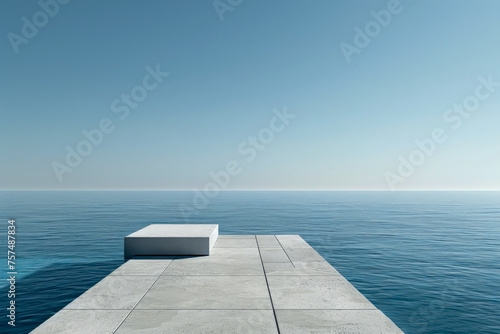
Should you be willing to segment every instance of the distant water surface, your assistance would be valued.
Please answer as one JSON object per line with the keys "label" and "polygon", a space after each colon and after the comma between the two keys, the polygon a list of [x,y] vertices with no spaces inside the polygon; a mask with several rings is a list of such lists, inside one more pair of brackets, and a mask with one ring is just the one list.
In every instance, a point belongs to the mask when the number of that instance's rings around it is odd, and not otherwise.
{"label": "distant water surface", "polygon": [[[500,334],[500,192],[221,192],[203,209],[192,211],[188,223],[220,224],[220,234],[299,234],[307,241],[406,333],[464,334],[479,333]],[[7,262],[7,220],[15,217],[17,228],[17,270],[19,274],[16,287],[17,325],[14,329],[7,325],[7,267],[3,265],[0,305],[0,333],[27,333],[37,326],[123,263],[123,237],[151,223],[187,223],[179,208],[193,207],[193,192],[121,192],[117,191],[45,192],[5,192],[0,192],[0,209],[3,229],[0,244]]]}

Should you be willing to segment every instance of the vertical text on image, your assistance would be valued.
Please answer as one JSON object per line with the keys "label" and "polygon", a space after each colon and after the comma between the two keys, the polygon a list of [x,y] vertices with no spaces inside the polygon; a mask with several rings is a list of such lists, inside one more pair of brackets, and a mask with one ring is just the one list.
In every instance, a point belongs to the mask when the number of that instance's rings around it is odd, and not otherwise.
{"label": "vertical text on image", "polygon": [[9,289],[7,294],[9,302],[9,307],[7,308],[8,314],[7,313],[8,323],[11,326],[15,326],[16,316],[15,293],[16,295],[16,277],[17,273],[16,268],[16,254],[15,250],[16,246],[16,223],[15,219],[9,219],[7,227],[7,241],[8,246],[7,255],[7,263],[8,269],[7,274],[9,278],[7,279],[8,283]]}

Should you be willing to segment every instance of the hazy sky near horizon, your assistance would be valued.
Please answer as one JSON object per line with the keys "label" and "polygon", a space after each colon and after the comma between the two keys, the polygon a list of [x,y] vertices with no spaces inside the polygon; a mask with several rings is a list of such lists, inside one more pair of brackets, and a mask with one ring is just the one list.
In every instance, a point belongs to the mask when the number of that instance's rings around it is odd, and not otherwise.
{"label": "hazy sky near horizon", "polygon": [[43,7],[36,1],[4,1],[0,2],[1,31],[0,140],[1,144],[0,189],[203,189],[218,175],[219,188],[230,189],[443,189],[456,190],[500,189],[500,20],[500,2],[495,0],[465,1],[394,1],[308,1],[220,0],[216,9],[212,1],[74,1],[64,4],[42,0]]}

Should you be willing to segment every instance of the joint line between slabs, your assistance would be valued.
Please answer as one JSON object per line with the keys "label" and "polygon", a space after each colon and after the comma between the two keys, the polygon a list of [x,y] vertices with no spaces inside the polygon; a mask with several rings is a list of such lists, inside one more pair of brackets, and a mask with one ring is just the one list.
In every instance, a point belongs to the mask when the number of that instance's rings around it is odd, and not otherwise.
{"label": "joint line between slabs", "polygon": [[295,269],[295,266],[293,262],[284,248],[279,240],[276,236],[275,234],[274,236],[278,242],[280,246],[286,255],[290,262],[293,266]]}
{"label": "joint line between slabs", "polygon": [[[262,266],[262,268],[264,272],[264,276],[266,283],[271,304],[277,330],[278,334],[280,334],[280,330],[278,320],[276,314],[276,310],[275,310],[273,301],[269,285],[267,278],[267,276],[261,254],[260,247],[258,246],[258,247],[259,255],[261,260]],[[257,244],[259,245],[257,238],[257,236],[255,236],[255,237]]]}
{"label": "joint line between slabs", "polygon": [[137,306],[142,300],[152,287],[159,279],[162,275],[173,262],[177,256],[174,256],[174,257],[172,260],[156,279],[147,290],[126,316],[119,324],[116,328],[112,333],[115,333],[121,326],[130,315],[131,313]]}

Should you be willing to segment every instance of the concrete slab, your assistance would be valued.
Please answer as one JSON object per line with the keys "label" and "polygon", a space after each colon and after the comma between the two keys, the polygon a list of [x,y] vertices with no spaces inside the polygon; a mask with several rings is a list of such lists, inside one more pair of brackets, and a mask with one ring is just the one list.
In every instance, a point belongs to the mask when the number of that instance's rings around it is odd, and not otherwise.
{"label": "concrete slab", "polygon": [[218,239],[255,239],[255,235],[219,235]]}
{"label": "concrete slab", "polygon": [[281,334],[304,334],[308,333],[321,334],[330,334],[334,333],[351,334],[404,334],[396,325],[379,310],[276,310],[276,315],[280,328]]}
{"label": "concrete slab", "polygon": [[320,276],[329,275],[340,275],[337,270],[333,267],[326,261],[316,261],[312,262],[302,261],[297,261],[292,263],[264,263],[266,275],[284,275],[289,276],[306,275],[313,276],[322,275]]}
{"label": "concrete slab", "polygon": [[215,245],[216,245],[217,248],[257,248],[257,243],[255,239],[235,238],[224,238],[222,239],[218,239]]}
{"label": "concrete slab", "polygon": [[153,224],[144,228],[129,235],[124,238],[124,257],[127,259],[140,255],[209,255],[218,237],[218,225],[180,224]]}
{"label": "concrete slab", "polygon": [[312,248],[298,247],[300,248],[284,248],[288,256],[292,262],[303,262],[320,261],[324,261],[324,258],[317,252]]}
{"label": "concrete slab", "polygon": [[207,309],[225,309],[229,310],[234,309],[272,309],[265,278],[262,276],[161,276],[158,280],[135,308],[137,309]]}
{"label": "concrete slab", "polygon": [[274,334],[278,333],[275,320],[274,315],[272,310],[134,310],[118,330],[116,334],[143,333],[165,333],[188,334],[223,333],[253,333]]}
{"label": "concrete slab", "polygon": [[274,235],[270,236],[261,235],[257,235],[256,237],[258,244],[259,247],[262,248],[282,248],[281,244],[278,241]]}
{"label": "concrete slab", "polygon": [[254,261],[260,261],[260,254],[258,248],[215,248],[210,256],[182,256],[176,257],[175,261],[187,259],[187,260],[200,263],[219,263],[227,261],[237,261],[241,262]]}
{"label": "concrete slab", "polygon": [[258,248],[215,248],[210,256],[194,257],[177,257],[162,275],[262,275],[264,274]]}
{"label": "concrete slab", "polygon": [[267,278],[275,309],[376,309],[371,303],[342,276],[287,276],[269,275]]}
{"label": "concrete slab", "polygon": [[119,276],[128,275],[154,275],[158,276],[162,274],[165,270],[171,263],[174,257],[170,257],[169,259],[153,259],[149,258],[141,259],[136,259],[136,258],[129,260],[110,274],[110,275],[114,276],[119,275]]}
{"label": "concrete slab", "polygon": [[108,309],[106,310],[126,309],[131,310],[144,295],[153,284],[157,278],[156,276],[107,276],[79,297],[65,307],[66,310],[84,309],[91,310]]}
{"label": "concrete slab", "polygon": [[261,248],[260,251],[263,263],[291,263],[290,259],[282,248]]}
{"label": "concrete slab", "polygon": [[311,246],[304,240],[299,236],[297,235],[276,235],[277,240],[279,241],[282,247],[286,249],[289,248],[310,248]]}
{"label": "concrete slab", "polygon": [[113,333],[127,316],[130,311],[126,310],[61,310],[30,333],[35,334],[109,334]]}
{"label": "concrete slab", "polygon": [[188,258],[183,259],[177,259],[164,271],[163,275],[188,275],[195,276],[218,275],[264,275],[262,264],[259,260],[242,261],[241,259],[228,258],[225,262],[215,261],[205,261],[207,262],[193,260]]}

